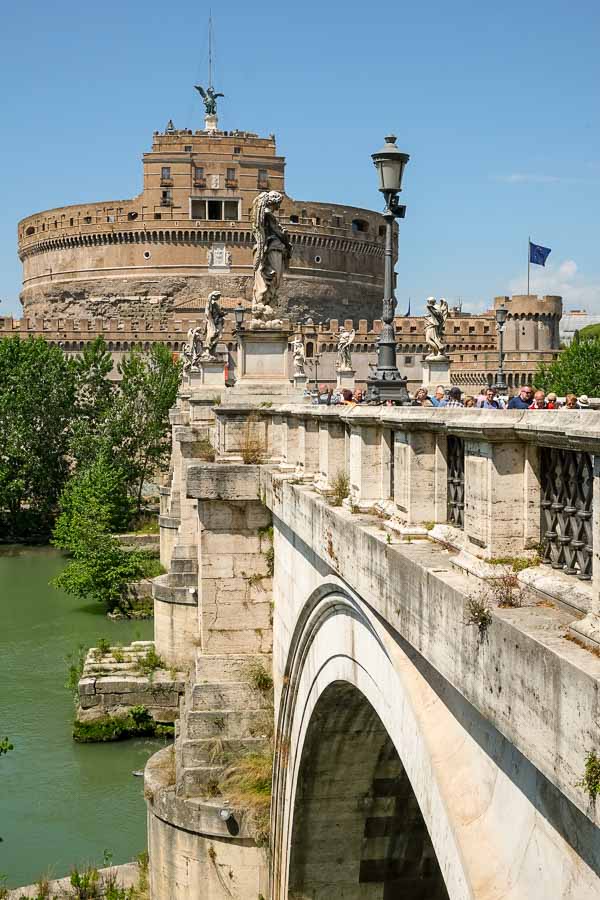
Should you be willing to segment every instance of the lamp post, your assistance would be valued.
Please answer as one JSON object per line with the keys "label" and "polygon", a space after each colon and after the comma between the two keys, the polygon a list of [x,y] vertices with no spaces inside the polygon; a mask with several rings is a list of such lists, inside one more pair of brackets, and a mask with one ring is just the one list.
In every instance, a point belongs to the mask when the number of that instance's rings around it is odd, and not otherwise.
{"label": "lamp post", "polygon": [[507,387],[503,365],[504,360],[503,345],[503,335],[508,312],[504,305],[500,305],[495,311],[496,325],[499,342],[499,357],[498,368],[495,387],[499,395],[507,393]]}
{"label": "lamp post", "polygon": [[240,304],[234,308],[234,313],[236,329],[236,333],[242,330],[243,322],[245,311],[244,307]]}
{"label": "lamp post", "polygon": [[321,354],[317,352],[318,353],[314,353],[313,357],[315,369],[315,387],[318,392],[318,370]]}
{"label": "lamp post", "polygon": [[383,326],[377,345],[377,366],[367,381],[367,401],[375,403],[382,403],[390,400],[400,405],[408,405],[409,399],[406,383],[408,378],[401,376],[396,363],[396,338],[394,324],[395,301],[393,279],[393,229],[394,221],[405,217],[406,207],[398,202],[404,169],[409,159],[409,155],[398,150],[395,136],[391,135],[385,138],[386,143],[383,148],[371,156],[379,176],[379,189],[384,195],[386,206],[383,214],[386,222],[386,231],[384,265],[384,291],[382,317]]}

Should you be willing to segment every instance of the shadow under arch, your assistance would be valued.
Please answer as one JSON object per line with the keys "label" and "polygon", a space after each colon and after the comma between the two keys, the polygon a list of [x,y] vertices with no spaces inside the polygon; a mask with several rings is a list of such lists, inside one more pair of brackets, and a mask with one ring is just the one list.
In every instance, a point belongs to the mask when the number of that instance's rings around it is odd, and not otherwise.
{"label": "shadow under arch", "polygon": [[[304,665],[316,637],[330,620],[346,618],[375,644],[378,655],[391,667],[386,647],[359,602],[337,579],[318,586],[301,609],[289,646],[279,707],[272,805],[272,850],[271,880],[273,898],[298,898],[318,896],[363,898],[400,896],[399,889],[414,898],[445,900],[449,897],[428,829],[411,782],[392,740],[378,714],[365,694],[349,680],[334,681],[320,696],[311,715],[298,695],[302,679],[311,681],[302,691],[311,693],[322,671]],[[360,678],[370,683],[367,693],[377,693],[378,685],[360,661],[359,652],[331,654],[323,668],[336,661],[360,672]],[[335,720],[338,730],[335,749],[322,742],[326,722]],[[356,753],[359,730],[363,744],[363,759],[359,772],[345,773]],[[290,752],[294,721],[303,720],[304,740],[295,746],[297,753]],[[319,844],[324,844],[333,855],[325,878]],[[323,772],[322,756],[331,758],[333,769],[322,778],[313,773]],[[339,773],[337,796],[327,796],[337,769]],[[339,815],[343,809],[351,813],[343,828]],[[327,883],[318,885],[314,880],[324,877]],[[312,838],[319,834],[317,846]],[[296,807],[297,797],[302,809]]]}
{"label": "shadow under arch", "polygon": [[343,898],[404,897],[419,900],[448,900],[448,894],[423,815],[407,775],[392,741],[375,710],[360,691],[352,685],[341,681],[330,684],[320,696],[307,729],[295,793],[288,888],[289,900],[311,897]]}

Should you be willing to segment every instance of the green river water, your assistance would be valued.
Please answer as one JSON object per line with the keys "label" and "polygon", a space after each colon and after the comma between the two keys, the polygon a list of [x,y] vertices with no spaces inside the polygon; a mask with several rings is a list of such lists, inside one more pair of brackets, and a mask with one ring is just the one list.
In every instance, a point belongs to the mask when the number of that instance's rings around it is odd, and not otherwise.
{"label": "green river water", "polygon": [[143,780],[132,776],[132,771],[142,769],[150,755],[163,745],[162,741],[142,739],[99,745],[76,745],[70,737],[74,708],[70,692],[65,687],[68,665],[64,658],[80,645],[91,646],[103,635],[113,643],[152,638],[152,621],[112,622],[105,617],[99,604],[85,605],[48,585],[65,564],[59,553],[49,548],[0,547],[0,738],[8,736],[15,749],[0,759],[0,870],[10,887],[34,882],[41,874],[65,875],[73,864],[101,863],[105,848],[112,853],[114,864],[129,861],[147,845]]}

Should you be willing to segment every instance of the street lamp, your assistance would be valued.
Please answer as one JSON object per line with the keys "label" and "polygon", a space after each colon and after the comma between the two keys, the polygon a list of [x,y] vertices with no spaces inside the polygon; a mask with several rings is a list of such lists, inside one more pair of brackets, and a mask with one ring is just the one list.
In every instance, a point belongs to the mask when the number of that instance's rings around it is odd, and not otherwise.
{"label": "street lamp", "polygon": [[234,308],[234,314],[236,327],[236,331],[241,331],[242,329],[243,321],[245,312],[244,306],[240,304]]}
{"label": "street lamp", "polygon": [[508,311],[504,305],[500,305],[495,311],[496,325],[499,341],[499,357],[498,368],[495,386],[498,394],[505,394],[508,388],[507,387],[503,365],[504,360],[503,345],[503,337],[506,320],[508,315]]}
{"label": "street lamp", "polygon": [[382,317],[383,326],[377,345],[377,366],[367,381],[367,398],[369,402],[382,403],[391,400],[400,405],[408,404],[407,378],[401,376],[396,363],[396,338],[394,324],[395,300],[393,278],[393,231],[394,221],[405,217],[406,207],[398,202],[404,170],[410,156],[397,149],[395,135],[386,136],[384,148],[371,155],[379,177],[379,189],[384,195],[386,206],[383,214],[386,222],[386,230],[384,264],[384,291]]}

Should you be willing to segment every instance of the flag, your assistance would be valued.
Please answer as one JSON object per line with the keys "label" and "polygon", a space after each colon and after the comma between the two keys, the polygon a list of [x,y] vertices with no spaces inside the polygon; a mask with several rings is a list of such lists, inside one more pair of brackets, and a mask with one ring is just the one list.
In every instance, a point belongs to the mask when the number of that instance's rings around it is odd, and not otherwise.
{"label": "flag", "polygon": [[551,252],[551,249],[535,244],[530,241],[529,244],[529,257],[530,263],[542,266],[544,266],[548,256]]}

